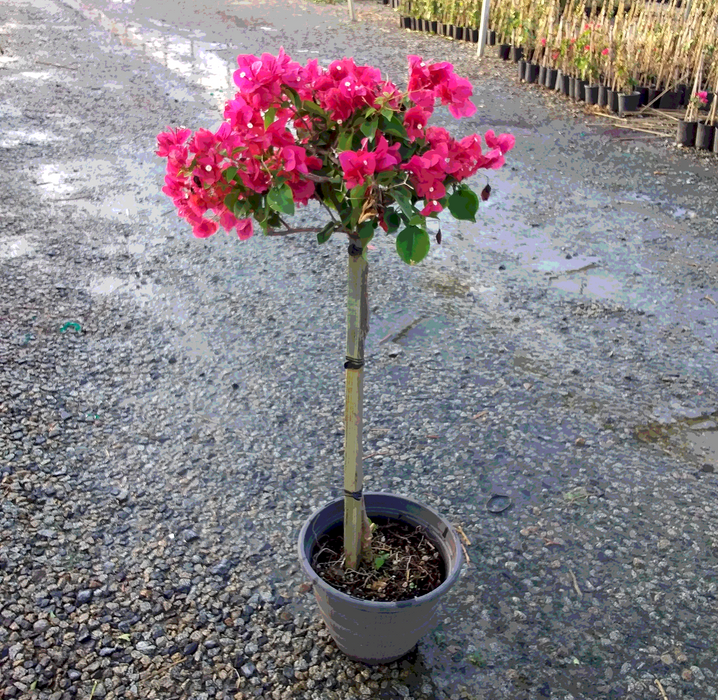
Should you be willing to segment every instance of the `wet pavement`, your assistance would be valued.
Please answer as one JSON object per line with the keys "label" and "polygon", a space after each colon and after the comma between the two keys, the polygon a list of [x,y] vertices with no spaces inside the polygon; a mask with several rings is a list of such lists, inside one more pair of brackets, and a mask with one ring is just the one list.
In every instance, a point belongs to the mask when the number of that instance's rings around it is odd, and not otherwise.
{"label": "wet pavement", "polygon": [[[514,68],[493,58],[475,59],[475,47],[400,31],[395,13],[372,2],[357,2],[359,23],[349,25],[341,8],[301,2],[36,1],[16,4],[37,15],[24,29],[71,36],[80,27],[97,63],[83,68],[70,38],[65,50],[37,51],[18,73],[15,51],[0,55],[0,80],[28,87],[28,102],[1,100],[0,157],[28,187],[0,203],[0,259],[9,300],[37,273],[62,299],[75,293],[118,319],[115,331],[93,326],[86,355],[104,357],[105,345],[151,353],[122,330],[139,316],[148,337],[164,326],[168,351],[196,359],[207,374],[230,378],[238,398],[226,402],[192,367],[182,379],[193,387],[191,413],[211,425],[288,441],[301,430],[312,461],[340,447],[338,375],[314,363],[315,356],[341,344],[343,319],[331,311],[343,301],[340,243],[290,242],[277,253],[263,240],[199,243],[176,220],[169,201],[161,195],[162,164],[153,154],[153,135],[171,125],[216,127],[224,101],[233,94],[235,55],[284,49],[298,61],[316,57],[322,65],[344,54],[380,67],[399,83],[404,78],[406,53],[450,61],[475,84],[476,117],[456,123],[441,109],[435,118],[461,134],[493,128],[517,136],[505,169],[487,174],[493,190],[475,225],[442,218],[443,239],[422,265],[408,270],[397,261],[391,240],[379,239],[372,261],[371,328],[367,342],[368,474],[382,488],[417,479],[421,496],[449,509],[473,540],[469,550],[473,562],[450,608],[452,619],[424,646],[410,691],[419,698],[660,698],[654,679],[661,679],[670,699],[715,697],[715,653],[698,645],[716,630],[718,411],[718,157],[679,150],[666,140],[632,136],[535,86],[517,85]],[[11,362],[19,349],[30,354],[44,330],[17,323],[11,307],[2,312],[9,387],[24,370]],[[258,346],[257,325],[282,340],[282,290],[287,285],[286,311],[305,321],[285,324],[302,355],[297,361]],[[155,411],[183,421],[181,400],[167,393],[158,406],[149,397],[141,413],[150,425]],[[335,493],[337,475],[317,467],[311,476],[319,503]],[[252,376],[266,377],[271,411],[251,395]],[[511,498],[511,509],[487,515],[485,502],[494,492]],[[46,224],[24,216],[19,201],[54,213]],[[73,99],[99,106],[95,123],[72,111]],[[320,388],[337,420],[311,414]],[[0,16],[0,46],[23,27]],[[131,410],[136,396],[114,380],[122,396],[117,411]],[[76,253],[58,244],[64,226],[79,243]],[[81,282],[53,278],[58,270],[76,269]],[[104,384],[92,378],[86,388],[88,405]],[[667,595],[648,613],[639,598]],[[138,529],[141,542],[152,541],[149,517]],[[309,426],[295,415],[299,399],[314,422]],[[151,491],[149,466],[133,477]],[[629,614],[612,604],[626,596],[635,603]],[[296,584],[297,573],[281,571],[276,580]],[[295,506],[276,495],[278,513]],[[42,226],[59,228],[47,244]],[[258,357],[255,369],[240,362],[250,355]],[[357,692],[348,680],[342,700]],[[302,488],[295,475],[281,482]],[[52,87],[43,97],[32,85]],[[318,339],[311,323],[327,331]],[[60,358],[41,367],[62,367]]]}

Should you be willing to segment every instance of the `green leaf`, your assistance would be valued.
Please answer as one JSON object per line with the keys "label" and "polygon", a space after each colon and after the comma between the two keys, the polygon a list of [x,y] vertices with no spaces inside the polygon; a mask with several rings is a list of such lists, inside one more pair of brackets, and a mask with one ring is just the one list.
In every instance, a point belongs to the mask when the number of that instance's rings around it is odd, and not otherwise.
{"label": "green leaf", "polygon": [[391,109],[387,108],[383,108],[380,113],[382,113],[380,114],[386,118],[384,119],[390,120],[394,117],[394,113]]}
{"label": "green leaf", "polygon": [[378,570],[383,566],[387,559],[387,555],[380,555],[374,558],[374,566],[375,570]]}
{"label": "green leaf", "polygon": [[410,195],[406,188],[398,188],[390,191],[390,194],[398,205],[408,220],[412,219],[417,214],[416,210],[412,204]]}
{"label": "green leaf", "polygon": [[354,134],[351,132],[342,132],[339,136],[337,144],[337,151],[341,152],[349,150],[352,150],[352,143]]}
{"label": "green leaf", "polygon": [[232,211],[235,217],[240,218],[246,218],[250,215],[252,208],[250,202],[246,200],[238,200],[235,204]]}
{"label": "green leaf", "polygon": [[229,211],[233,211],[238,199],[239,191],[235,190],[225,196],[224,201],[225,206]]}
{"label": "green leaf", "polygon": [[236,167],[232,166],[224,170],[223,174],[225,178],[228,183],[232,182],[234,180],[238,170]]}
{"label": "green leaf", "polygon": [[306,101],[302,101],[301,106],[304,110],[321,117],[327,120],[328,116],[327,113],[317,104],[313,102],[304,100]]}
{"label": "green leaf", "polygon": [[374,223],[370,221],[366,221],[358,228],[357,234],[361,240],[363,246],[370,242],[374,235],[375,227]]}
{"label": "green leaf", "polygon": [[276,108],[270,108],[266,113],[264,117],[264,125],[266,129],[273,123],[276,115]]}
{"label": "green leaf", "polygon": [[317,234],[317,240],[318,244],[322,244],[327,242],[330,238],[336,227],[336,222],[328,222]]}
{"label": "green leaf", "polygon": [[379,119],[371,119],[373,120],[363,122],[360,128],[361,132],[371,140],[373,140],[379,123]]}
{"label": "green leaf", "polygon": [[470,188],[460,188],[451,195],[448,199],[448,206],[451,214],[458,220],[466,220],[475,222],[475,217],[479,207],[479,198]]}
{"label": "green leaf", "polygon": [[378,184],[386,186],[392,184],[397,178],[397,172],[393,169],[391,170],[384,171],[375,175],[376,180]]}
{"label": "green leaf", "polygon": [[400,216],[395,210],[390,209],[385,211],[384,216],[384,220],[387,225],[388,229],[388,233],[394,233],[398,229],[401,222]]}
{"label": "green leaf", "polygon": [[408,139],[408,135],[401,121],[395,116],[390,119],[382,118],[383,124],[380,129],[385,133],[397,136],[403,139]]}
{"label": "green leaf", "polygon": [[350,227],[352,230],[356,228],[363,207],[364,199],[368,185],[368,182],[352,189],[350,193],[350,198],[351,206]]}
{"label": "green leaf", "polygon": [[297,92],[292,88],[284,86],[284,90],[290,98],[292,102],[296,109],[299,109],[301,106],[301,100]]}
{"label": "green leaf", "polygon": [[272,209],[283,214],[292,215],[295,211],[294,203],[292,195],[292,191],[288,184],[285,183],[269,190],[267,197],[267,202]]}
{"label": "green leaf", "polygon": [[127,633],[118,635],[118,639],[125,641],[131,641],[131,637],[130,634],[125,634]]}
{"label": "green leaf", "polygon": [[420,228],[413,226],[408,226],[398,234],[396,241],[396,246],[398,254],[405,263],[412,265],[417,263],[424,259],[428,253],[430,248],[430,242],[429,237],[426,231]]}
{"label": "green leaf", "polygon": [[421,228],[426,228],[426,218],[420,214],[417,214],[411,218],[408,223],[411,226],[417,226]]}

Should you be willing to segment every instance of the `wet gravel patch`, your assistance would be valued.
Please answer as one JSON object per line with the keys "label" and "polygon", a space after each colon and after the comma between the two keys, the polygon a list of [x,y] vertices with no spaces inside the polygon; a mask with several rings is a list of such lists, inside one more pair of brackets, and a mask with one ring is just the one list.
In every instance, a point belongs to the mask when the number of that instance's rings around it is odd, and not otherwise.
{"label": "wet gravel patch", "polygon": [[[358,2],[373,22],[348,28],[338,8],[296,4],[310,27],[303,33],[268,33],[256,7],[242,34],[243,51],[284,44],[290,54],[330,36],[335,48],[403,77],[407,52],[451,58],[460,73],[484,76],[485,115],[461,129],[487,128],[502,109],[506,123],[523,121],[525,145],[498,184],[479,227],[448,227],[426,265],[406,269],[386,239],[377,239],[371,265],[366,407],[367,487],[414,496],[439,510],[466,531],[470,561],[449,599],[440,625],[406,660],[374,669],[344,659],[324,632],[296,561],[295,540],[305,516],[339,492],[342,438],[345,246],[334,239],[320,250],[311,239],[193,240],[160,193],[161,165],[153,155],[154,135],[168,124],[214,125],[217,113],[211,97],[66,6],[14,3],[2,18],[3,48],[10,59],[0,71],[3,87],[0,162],[6,174],[0,206],[0,492],[0,669],[5,697],[68,700],[72,698],[422,698],[661,698],[714,698],[718,693],[716,606],[718,535],[716,477],[694,453],[637,437],[636,429],[654,421],[710,420],[718,408],[714,315],[674,317],[645,306],[642,287],[629,299],[600,298],[554,286],[567,276],[525,271],[520,254],[483,243],[502,228],[525,241],[533,212],[518,205],[550,193],[557,206],[540,212],[565,254],[619,256],[610,242],[637,233],[576,229],[559,198],[572,187],[617,208],[604,191],[627,192],[626,181],[591,182],[590,169],[577,162],[600,142],[588,141],[565,153],[549,168],[553,176],[522,190],[517,183],[543,167],[534,157],[548,116],[537,106],[529,107],[498,66],[476,66],[472,47],[437,40],[394,31],[389,10]],[[676,219],[650,255],[635,241],[628,251],[656,281],[657,293],[714,295],[718,268],[705,219],[716,201],[700,189],[697,219]],[[493,493],[510,497],[511,507],[497,515],[485,508]],[[557,111],[551,133],[574,133],[571,120]],[[207,21],[205,40],[231,39]],[[687,204],[666,192],[666,211]],[[317,210],[303,213],[302,223],[319,222]],[[628,179],[646,178],[635,162]],[[48,66],[36,61],[79,66],[81,70]]]}

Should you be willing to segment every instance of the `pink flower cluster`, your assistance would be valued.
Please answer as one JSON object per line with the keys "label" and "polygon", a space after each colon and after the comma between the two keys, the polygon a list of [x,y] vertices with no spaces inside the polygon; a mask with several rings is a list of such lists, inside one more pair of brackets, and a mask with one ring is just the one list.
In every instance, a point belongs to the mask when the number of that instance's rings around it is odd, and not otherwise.
{"label": "pink flower cluster", "polygon": [[[446,186],[471,176],[480,168],[497,168],[504,164],[504,154],[514,146],[513,136],[485,133],[487,153],[482,152],[481,139],[476,133],[456,142],[444,128],[426,126],[438,99],[456,118],[474,115],[476,108],[470,100],[473,90],[469,81],[456,75],[450,62],[426,63],[418,56],[409,56],[409,84],[405,95],[371,66],[357,66],[351,57],[332,62],[325,71],[313,60],[302,66],[280,50],[278,55],[240,55],[234,77],[239,92],[225,104],[224,121],[217,130],[170,129],[158,135],[158,155],[168,160],[163,192],[172,198],[180,216],[189,222],[196,237],[209,237],[220,228],[235,230],[242,241],[253,235],[252,213],[264,206],[262,197],[273,188],[289,186],[296,205],[321,197],[311,171],[343,176],[342,189],[351,190],[391,170],[399,180],[403,171],[408,172],[417,197],[425,200],[423,215],[442,210],[439,202],[446,194]],[[356,133],[361,123],[380,117],[402,123],[408,137],[398,137],[377,129],[375,134],[362,140],[360,149],[338,152],[327,143],[336,145],[339,133]],[[419,141],[420,148],[407,162],[402,162],[400,147]],[[326,139],[327,132],[336,134],[333,139]]]}
{"label": "pink flower cluster", "polygon": [[328,113],[337,124],[342,125],[356,112],[367,107],[377,107],[380,97],[383,105],[398,110],[401,96],[395,85],[389,81],[382,80],[380,71],[370,66],[357,66],[352,58],[345,58],[331,63],[326,71],[322,71],[315,60],[308,63],[305,85],[299,92],[302,99],[314,101]]}
{"label": "pink flower cluster", "polygon": [[363,184],[368,176],[389,170],[400,164],[401,159],[398,153],[400,147],[399,143],[390,146],[384,136],[380,134],[377,139],[373,152],[368,150],[368,138],[362,140],[362,148],[358,151],[345,151],[339,154],[339,160],[343,171],[347,189],[352,189]]}
{"label": "pink flower cluster", "polygon": [[456,118],[472,116],[476,111],[476,107],[470,100],[473,90],[470,82],[466,79],[458,76],[454,73],[452,64],[445,62],[426,64],[420,56],[410,55],[409,60],[410,71],[408,87],[409,98],[417,105],[431,113],[436,100],[439,99],[443,105],[447,105],[451,114]]}
{"label": "pink flower cluster", "polygon": [[504,155],[514,146],[515,140],[513,136],[505,134],[496,137],[493,131],[487,131],[485,135],[486,145],[491,149],[487,154],[482,154],[481,139],[478,134],[472,134],[459,141],[452,138],[448,131],[440,127],[429,127],[426,132],[426,139],[431,147],[421,155],[415,155],[400,168],[411,173],[411,181],[417,194],[425,200],[425,205],[420,214],[425,216],[433,212],[442,211],[443,207],[439,201],[447,195],[445,183],[448,176],[459,182],[474,174],[481,168],[498,169],[504,164]]}

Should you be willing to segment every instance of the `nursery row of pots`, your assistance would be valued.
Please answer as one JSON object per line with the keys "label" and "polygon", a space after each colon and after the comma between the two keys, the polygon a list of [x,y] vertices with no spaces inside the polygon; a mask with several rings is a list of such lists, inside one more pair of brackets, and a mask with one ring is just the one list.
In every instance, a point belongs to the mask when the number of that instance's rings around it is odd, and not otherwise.
{"label": "nursery row of pots", "polygon": [[[498,49],[499,58],[516,62],[519,80],[528,83],[535,83],[575,100],[607,108],[609,112],[617,113],[621,116],[638,111],[642,107],[646,105],[658,106],[659,109],[676,109],[680,108],[686,86],[679,86],[678,90],[665,92],[655,87],[640,86],[628,94],[615,91],[603,84],[592,84],[576,76],[565,74],[560,70],[539,65],[524,59],[522,47],[499,44]],[[682,120],[678,122],[677,143],[690,147],[718,152],[717,128],[702,122]]]}
{"label": "nursery row of pots", "polygon": [[[428,20],[412,17],[400,16],[400,27],[406,29],[413,31],[421,31],[448,37],[473,43],[478,43],[479,39],[479,29],[472,27],[462,27],[444,23],[434,20]],[[496,38],[495,32],[489,30],[486,42],[490,45],[494,45]]]}

